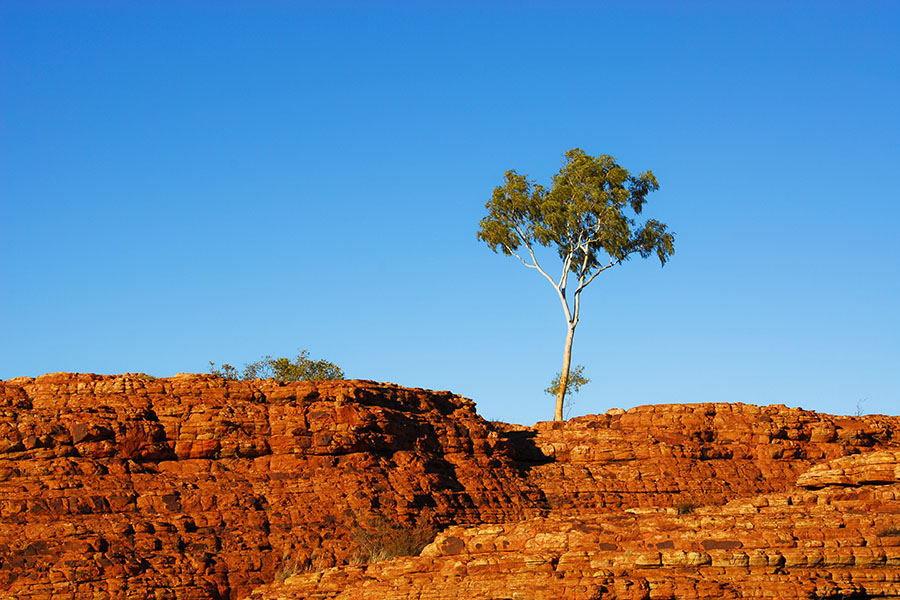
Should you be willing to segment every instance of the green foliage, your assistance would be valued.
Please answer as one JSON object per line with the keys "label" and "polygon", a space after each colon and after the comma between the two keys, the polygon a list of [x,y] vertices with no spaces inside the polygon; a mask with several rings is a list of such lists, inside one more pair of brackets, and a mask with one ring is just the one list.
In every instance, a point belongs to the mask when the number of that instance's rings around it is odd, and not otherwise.
{"label": "green foliage", "polygon": [[[580,388],[590,382],[590,379],[583,376],[584,367],[581,365],[577,365],[570,370],[566,385],[566,395],[574,394],[580,391]],[[559,388],[561,373],[557,373],[555,377],[552,381],[549,387],[544,390],[547,394],[555,396]]]}
{"label": "green foliage", "polygon": [[[580,391],[580,388],[590,382],[590,379],[583,376],[584,367],[580,364],[570,369],[565,388],[565,396],[563,407],[564,418],[568,419],[574,404],[571,396]],[[547,394],[554,396],[558,395],[560,380],[562,375],[561,372],[556,374],[549,387],[544,390]]]}
{"label": "green foliage", "polygon": [[[491,200],[485,205],[490,214],[481,220],[478,238],[488,244],[493,251],[511,255],[522,245],[531,250],[535,244],[547,247],[555,247],[571,272],[587,277],[603,264],[617,264],[637,254],[645,258],[655,254],[663,265],[674,252],[674,234],[667,231],[667,226],[653,219],[638,223],[632,215],[641,215],[648,194],[658,189],[658,181],[650,170],[633,176],[609,155],[590,156],[576,147],[565,154],[566,163],[554,177],[550,188],[539,185],[513,170],[506,172],[504,185],[495,188]],[[603,252],[609,260],[603,260]]]}
{"label": "green foliage", "polygon": [[301,350],[294,360],[285,357],[273,358],[270,354],[258,361],[246,364],[242,371],[227,363],[222,364],[221,368],[216,368],[215,363],[210,361],[210,373],[216,376],[232,379],[274,379],[278,381],[315,381],[344,379],[344,374],[341,368],[327,360],[314,360],[310,358],[307,350]]}

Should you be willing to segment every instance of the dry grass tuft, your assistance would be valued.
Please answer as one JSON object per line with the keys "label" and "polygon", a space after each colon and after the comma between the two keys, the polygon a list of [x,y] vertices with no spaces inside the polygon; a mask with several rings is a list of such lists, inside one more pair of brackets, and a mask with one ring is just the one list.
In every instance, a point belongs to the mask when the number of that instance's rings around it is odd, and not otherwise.
{"label": "dry grass tuft", "polygon": [[425,514],[410,524],[387,519],[378,514],[361,519],[356,517],[350,531],[351,536],[358,546],[358,550],[351,560],[352,564],[363,564],[390,560],[403,556],[417,556],[436,537],[437,531]]}
{"label": "dry grass tuft", "polygon": [[676,510],[678,515],[684,515],[693,513],[697,506],[697,505],[691,502],[683,502],[676,505]]}

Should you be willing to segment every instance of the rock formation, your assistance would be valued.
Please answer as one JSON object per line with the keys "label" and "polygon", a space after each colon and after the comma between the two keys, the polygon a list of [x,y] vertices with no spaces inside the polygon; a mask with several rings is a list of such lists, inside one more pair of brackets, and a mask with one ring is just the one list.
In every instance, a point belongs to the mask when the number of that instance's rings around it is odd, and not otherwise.
{"label": "rock formation", "polygon": [[[188,599],[424,598],[497,599],[900,597],[900,417],[837,417],[778,406],[719,404],[650,406],[528,427],[485,422],[470,401],[455,395],[363,381],[317,382],[229,381],[201,374],[160,379],[134,375],[55,374],[0,382],[0,598],[43,599],[157,598]],[[435,537],[418,556],[390,557],[415,551]]]}

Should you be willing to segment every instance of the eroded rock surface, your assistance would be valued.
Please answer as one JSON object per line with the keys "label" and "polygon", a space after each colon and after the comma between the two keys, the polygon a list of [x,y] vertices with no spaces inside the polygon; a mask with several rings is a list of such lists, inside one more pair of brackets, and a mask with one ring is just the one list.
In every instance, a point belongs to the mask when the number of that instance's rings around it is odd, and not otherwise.
{"label": "eroded rock surface", "polygon": [[861,418],[839,417],[783,406],[757,406],[742,404],[712,403],[708,404],[640,406],[626,412],[616,408],[603,415],[591,415],[560,423],[544,422],[530,428],[505,433],[518,441],[514,446],[519,463],[529,465],[528,479],[543,490],[549,507],[555,511],[582,514],[588,511],[718,504],[743,496],[791,489],[800,474],[825,461],[896,445],[900,438],[900,418],[875,416]]}
{"label": "eroded rock surface", "polygon": [[357,547],[351,533],[381,519],[404,524],[425,519],[435,525],[518,520],[539,512],[537,499],[502,448],[502,441],[476,413],[472,402],[447,392],[431,392],[360,381],[279,384],[272,381],[237,382],[200,375],[155,380],[91,375],[54,374],[31,379],[10,380],[0,385],[0,589],[8,597],[31,598],[149,598],[240,598],[284,568],[321,568],[349,561]]}
{"label": "eroded rock surface", "polygon": [[[736,404],[658,405],[527,427],[484,422],[470,401],[451,394],[362,381],[279,384],[271,381],[235,382],[198,374],[157,380],[146,377],[55,374],[0,382],[0,597],[7,598],[349,599],[404,599],[795,598],[900,597],[900,417],[837,417],[778,406],[760,407]],[[419,528],[442,530],[420,556],[358,564],[365,541]]]}
{"label": "eroded rock surface", "polygon": [[680,515],[674,510],[628,510],[618,514],[553,515],[517,523],[447,528],[419,557],[296,575],[281,583],[261,587],[250,595],[256,600],[283,600],[301,598],[486,599],[577,600],[614,599],[642,600],[732,598],[900,598],[900,530],[896,526],[900,508],[900,484],[810,490],[802,489],[735,500],[720,506],[701,507]]}

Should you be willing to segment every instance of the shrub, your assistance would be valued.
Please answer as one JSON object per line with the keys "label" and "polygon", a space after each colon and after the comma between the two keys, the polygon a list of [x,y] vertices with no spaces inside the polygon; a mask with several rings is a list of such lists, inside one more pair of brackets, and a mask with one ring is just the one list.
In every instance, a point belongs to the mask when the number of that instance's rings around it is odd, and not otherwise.
{"label": "shrub", "polygon": [[[590,382],[589,378],[584,377],[583,373],[584,369],[584,365],[577,365],[570,370],[566,385],[566,395],[577,393],[582,386]],[[558,372],[551,382],[549,387],[544,390],[545,393],[554,396],[557,394],[562,374]]]}
{"label": "shrub", "polygon": [[210,361],[210,374],[228,379],[274,379],[278,381],[316,381],[344,379],[344,374],[341,368],[333,363],[322,359],[318,360],[311,359],[307,350],[301,350],[294,360],[284,357],[274,358],[269,354],[258,361],[245,364],[242,371],[225,362],[219,369],[214,362]]}
{"label": "shrub", "polygon": [[376,515],[368,517],[361,522],[357,517],[350,529],[351,536],[358,546],[358,550],[351,560],[352,564],[360,564],[384,561],[403,556],[416,556],[435,538],[437,531],[428,520],[426,515],[422,515],[411,524],[406,524]]}
{"label": "shrub", "polygon": [[[568,418],[574,404],[572,396],[580,391],[580,388],[590,382],[589,378],[584,377],[583,373],[584,369],[584,365],[577,365],[570,370],[566,384],[566,388],[564,404],[564,417]],[[558,391],[560,380],[562,375],[560,371],[543,392],[555,397]]]}
{"label": "shrub", "polygon": [[307,569],[302,568],[297,561],[292,561],[287,563],[275,573],[274,580],[277,582],[281,582],[296,574],[302,573],[307,571]]}
{"label": "shrub", "polygon": [[275,573],[274,577],[274,581],[281,582],[295,575],[313,573],[321,571],[334,565],[334,561],[314,554],[304,560],[290,559],[290,553],[293,549],[286,549],[282,557],[281,566]]}
{"label": "shrub", "polygon": [[156,380],[156,377],[146,373],[140,372],[136,373],[129,373],[125,374],[125,377],[130,377],[137,381],[151,382]]}
{"label": "shrub", "polygon": [[698,506],[691,502],[683,502],[676,505],[676,510],[678,515],[684,515],[689,514],[694,512],[697,507]]}

